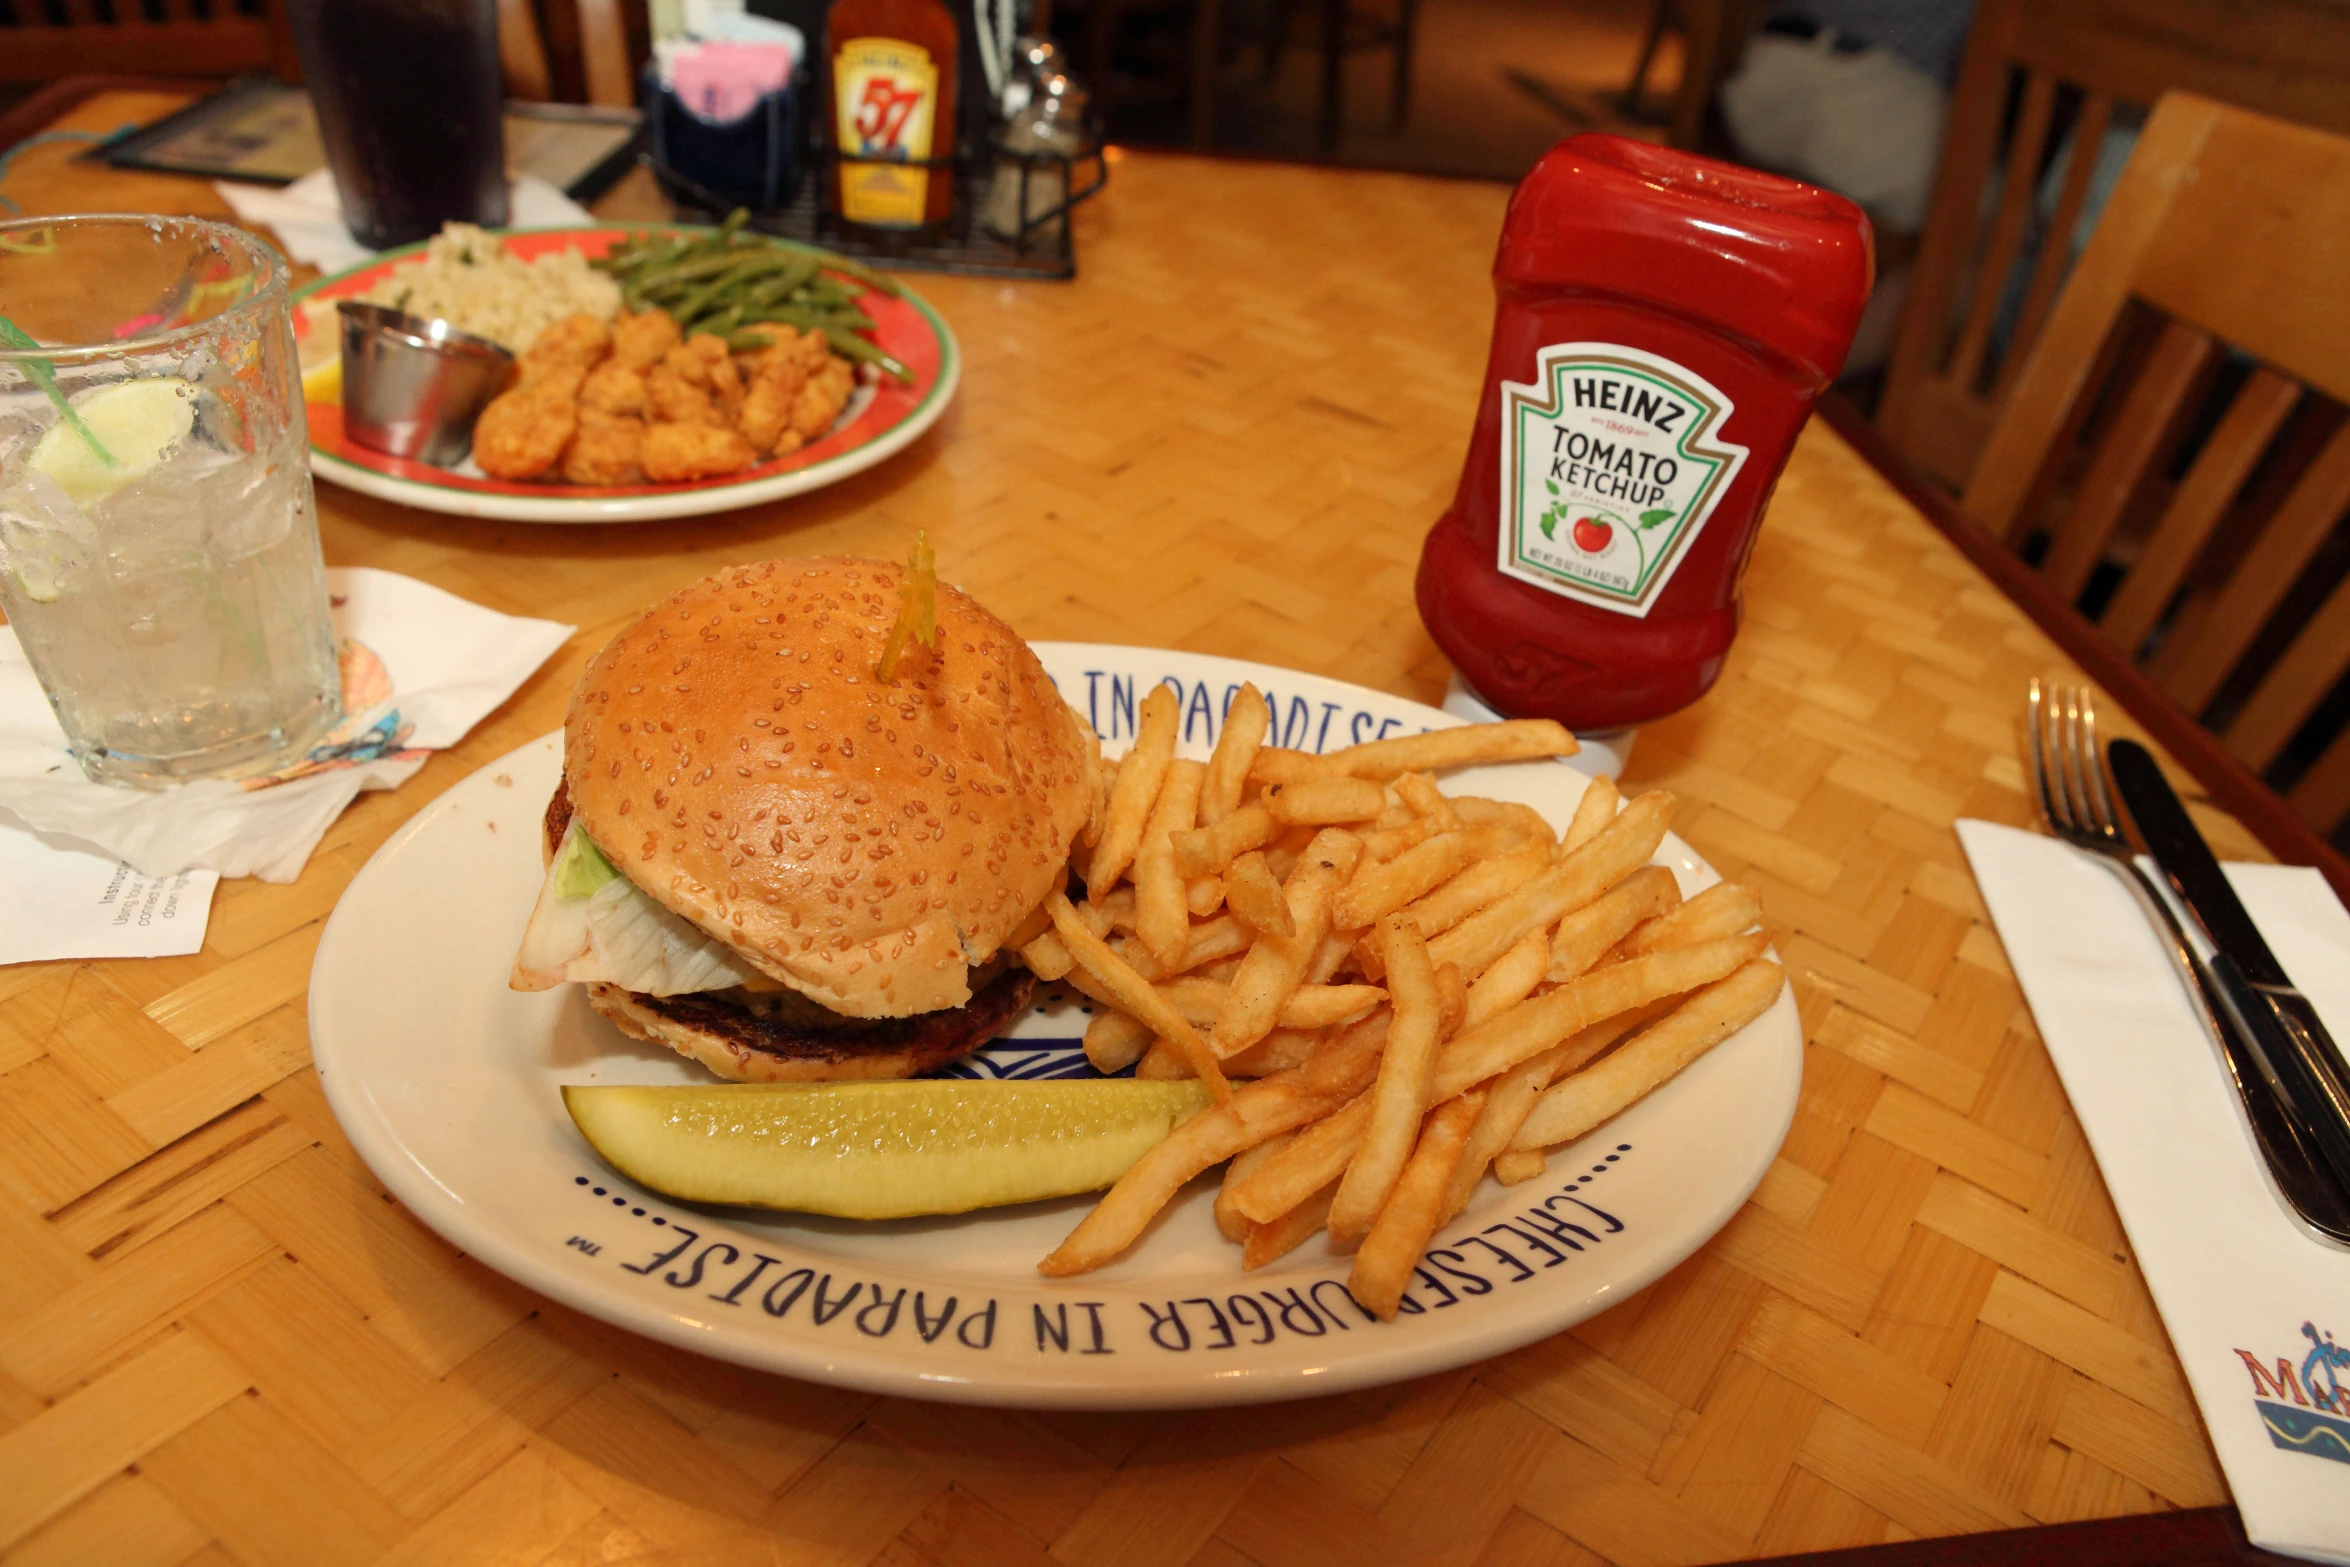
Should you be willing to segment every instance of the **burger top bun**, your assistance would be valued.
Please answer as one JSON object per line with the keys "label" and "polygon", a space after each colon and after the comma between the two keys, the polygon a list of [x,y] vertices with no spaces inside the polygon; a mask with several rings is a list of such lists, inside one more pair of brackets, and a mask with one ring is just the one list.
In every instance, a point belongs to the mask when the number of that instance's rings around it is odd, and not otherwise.
{"label": "burger top bun", "polygon": [[968,975],[1063,878],[1071,840],[1088,817],[1099,753],[1025,642],[967,595],[941,582],[936,591],[937,650],[909,641],[888,686],[874,672],[899,610],[903,566],[860,559],[809,557],[737,566],[693,584],[651,609],[590,661],[567,712],[565,773],[575,815],[590,839],[638,887],[812,1000],[852,1018],[904,1017],[968,1002]]}

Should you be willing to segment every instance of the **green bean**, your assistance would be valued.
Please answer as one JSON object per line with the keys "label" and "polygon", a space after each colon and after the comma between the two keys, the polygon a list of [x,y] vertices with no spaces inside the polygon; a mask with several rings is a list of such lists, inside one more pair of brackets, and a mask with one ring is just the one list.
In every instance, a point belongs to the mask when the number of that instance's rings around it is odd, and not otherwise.
{"label": "green bean", "polygon": [[750,330],[737,330],[729,335],[728,344],[731,353],[751,353],[765,350],[773,345],[773,335]]}
{"label": "green bean", "polygon": [[871,342],[842,328],[828,327],[825,333],[835,351],[854,361],[875,364],[901,383],[912,384],[913,376],[903,364]]}
{"label": "green bean", "polygon": [[728,337],[742,321],[743,312],[740,306],[728,306],[702,318],[694,328],[694,332]]}
{"label": "green bean", "polygon": [[681,326],[685,326],[721,303],[724,296],[760,273],[771,269],[774,263],[768,258],[755,256],[737,260],[735,264],[690,293],[672,311]]}

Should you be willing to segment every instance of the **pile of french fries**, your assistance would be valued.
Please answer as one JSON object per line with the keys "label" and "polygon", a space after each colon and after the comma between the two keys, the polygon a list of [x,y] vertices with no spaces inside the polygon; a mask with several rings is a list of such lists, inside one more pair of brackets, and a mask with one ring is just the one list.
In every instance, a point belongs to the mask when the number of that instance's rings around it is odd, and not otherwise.
{"label": "pile of french fries", "polygon": [[1607,779],[1589,786],[1563,838],[1525,804],[1445,795],[1431,775],[1441,769],[1573,754],[1573,736],[1551,721],[1507,721],[1382,740],[1319,756],[1264,745],[1271,714],[1253,685],[1237,693],[1209,762],[1177,759],[1178,700],[1163,685],[1141,703],[1134,747],[1112,768],[1079,845],[1084,903],[1057,892],[1012,941],[1037,975],[1066,982],[1098,1003],[1084,1046],[1098,1070],[1202,1079],[1216,1101],[1132,1166],[1039,1268],[1047,1275],[1076,1275],[1117,1258],[1188,1181],[1225,1162],[1215,1221],[1255,1269],[1322,1232],[1354,1258],[1349,1288],[1368,1309],[1390,1319],[1432,1234],[1462,1210],[1489,1168],[1505,1184],[1539,1176],[1547,1148],[1577,1139],[1625,1109],[1770,1007],[1781,989],[1751,889],[1725,882],[1683,902],[1671,871],[1650,863],[1672,819],[1673,796],[1656,791],[1625,802]]}

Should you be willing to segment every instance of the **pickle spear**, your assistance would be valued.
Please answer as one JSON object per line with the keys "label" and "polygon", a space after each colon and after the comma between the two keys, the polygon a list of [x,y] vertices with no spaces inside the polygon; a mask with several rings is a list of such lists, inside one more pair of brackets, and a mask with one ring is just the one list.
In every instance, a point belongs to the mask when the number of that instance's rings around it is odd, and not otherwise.
{"label": "pickle spear", "polygon": [[576,1125],[609,1165],[647,1189],[681,1200],[873,1219],[949,1214],[1106,1188],[1177,1126],[1208,1103],[1207,1091],[1195,1081],[927,1079],[815,1084],[652,1087],[566,1085],[563,1100]]}

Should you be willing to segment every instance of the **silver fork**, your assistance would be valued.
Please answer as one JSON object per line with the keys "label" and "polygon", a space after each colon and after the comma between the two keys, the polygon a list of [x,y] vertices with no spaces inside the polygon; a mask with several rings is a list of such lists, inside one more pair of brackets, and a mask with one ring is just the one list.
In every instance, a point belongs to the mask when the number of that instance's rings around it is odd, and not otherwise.
{"label": "silver fork", "polygon": [[2088,689],[2034,679],[2027,694],[2027,741],[2038,805],[2044,821],[2057,837],[2107,864],[2136,897],[2157,932],[2227,1070],[2280,1195],[2311,1226],[2338,1240],[2350,1241],[2350,1201],[2319,1162],[2282,1109],[2283,1093],[2269,1082],[2259,1053],[2226,1024],[2195,946],[2177,914],[2139,861],[2117,818],[2098,736],[2094,700]]}

